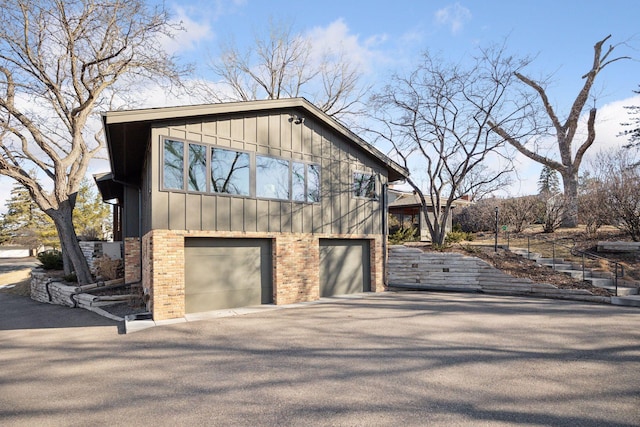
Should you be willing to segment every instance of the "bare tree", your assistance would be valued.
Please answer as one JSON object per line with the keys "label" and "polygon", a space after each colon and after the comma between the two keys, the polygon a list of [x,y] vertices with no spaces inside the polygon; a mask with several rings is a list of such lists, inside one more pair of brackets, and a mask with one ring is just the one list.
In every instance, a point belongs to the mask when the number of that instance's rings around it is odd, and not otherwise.
{"label": "bare tree", "polygon": [[[597,108],[590,108],[587,123],[587,133],[585,138],[577,149],[574,154],[573,145],[580,119],[596,78],[605,67],[614,62],[628,57],[620,57],[610,58],[616,46],[611,44],[606,50],[602,47],[611,36],[609,35],[595,44],[593,62],[590,70],[583,76],[584,84],[573,103],[566,119],[562,122],[558,116],[548,96],[544,83],[538,82],[516,71],[515,76],[524,84],[536,92],[551,124],[543,125],[535,120],[530,120],[531,128],[537,128],[542,137],[548,128],[553,129],[560,160],[548,156],[545,149],[538,147],[535,141],[503,128],[494,114],[489,122],[492,129],[520,152],[531,159],[559,172],[562,177],[566,206],[564,224],[569,227],[575,227],[578,222],[578,178],[579,170],[584,154],[593,143],[596,135],[595,124]],[[524,102],[529,103],[528,99]]]}
{"label": "bare tree", "polygon": [[544,205],[539,196],[526,196],[510,198],[503,201],[500,211],[502,216],[510,227],[510,230],[517,234],[521,232],[541,217]]}
{"label": "bare tree", "polygon": [[493,197],[480,200],[470,205],[463,207],[460,211],[455,213],[453,219],[454,224],[458,225],[464,232],[474,233],[483,232],[495,232],[495,208],[497,207],[503,212],[503,207],[504,199],[497,198]]}
{"label": "bare tree", "polygon": [[610,208],[606,202],[608,197],[607,193],[606,176],[591,176],[590,172],[585,172],[580,178],[578,201],[579,205],[579,217],[580,223],[585,225],[585,230],[588,235],[595,235],[599,228],[606,224],[610,224],[612,215]]}
{"label": "bare tree", "polygon": [[566,199],[561,192],[553,194],[548,193],[544,195],[541,195],[544,207],[543,226],[543,233],[554,233],[561,225],[564,218],[567,204]]}
{"label": "bare tree", "polygon": [[[89,134],[88,123],[96,108],[105,105],[117,83],[130,82],[135,79],[162,78],[176,79],[179,73],[172,57],[162,50],[158,37],[167,35],[175,29],[170,25],[167,13],[160,7],[149,8],[143,0],[5,0],[0,12],[0,101],[0,174],[10,177],[26,188],[35,202],[54,222],[59,236],[67,274],[74,270],[80,283],[90,282],[91,274],[78,244],[73,222],[73,213],[77,193],[90,161],[105,146],[101,136]],[[32,169],[38,170],[36,174],[27,173]]]}
{"label": "bare tree", "polygon": [[[446,224],[454,201],[463,193],[471,194],[480,189],[486,193],[495,191],[504,185],[504,180],[511,171],[509,160],[503,153],[504,139],[492,131],[488,121],[490,117],[498,115],[507,99],[507,89],[514,78],[514,73],[527,64],[527,60],[519,60],[504,56],[501,47],[483,50],[472,67],[464,68],[456,64],[449,64],[431,56],[428,52],[423,55],[422,61],[409,76],[394,75],[388,86],[371,100],[381,129],[371,130],[378,138],[392,144],[394,155],[413,173],[407,181],[419,197],[433,243],[440,244],[444,242]],[[514,114],[499,124],[508,129],[518,115]],[[419,180],[425,174],[428,188],[421,188]],[[433,205],[433,213],[427,216],[427,208]]]}
{"label": "bare tree", "polygon": [[344,50],[339,48],[322,50],[314,49],[313,40],[303,34],[295,34],[290,26],[270,22],[268,35],[255,35],[255,45],[245,52],[241,51],[233,42],[227,41],[221,46],[222,52],[219,59],[211,63],[211,68],[221,79],[222,84],[227,90],[222,91],[201,85],[198,90],[204,91],[206,96],[218,102],[233,101],[245,101],[261,99],[276,99],[290,97],[305,97],[329,116],[342,119],[350,115],[362,113],[362,98],[369,88],[361,85],[361,74],[356,65],[347,58]]}
{"label": "bare tree", "polygon": [[601,153],[598,157],[598,161],[595,167],[597,176],[601,178],[604,188],[604,203],[610,211],[612,222],[620,229],[627,233],[635,241],[640,241],[640,164],[634,156],[630,156],[626,150],[621,149],[615,152]]}

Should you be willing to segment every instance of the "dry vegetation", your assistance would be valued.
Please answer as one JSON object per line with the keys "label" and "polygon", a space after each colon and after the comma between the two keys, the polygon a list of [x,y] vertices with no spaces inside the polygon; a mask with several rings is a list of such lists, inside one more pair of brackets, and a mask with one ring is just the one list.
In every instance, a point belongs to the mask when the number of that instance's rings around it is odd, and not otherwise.
{"label": "dry vegetation", "polygon": [[[454,245],[450,249],[482,258],[504,272],[516,277],[528,278],[538,283],[550,283],[562,288],[586,289],[597,295],[609,295],[608,291],[594,287],[590,283],[575,279],[562,273],[558,273],[547,267],[540,266],[533,261],[524,258],[504,249],[507,245],[511,248],[525,248],[529,247],[531,252],[538,252],[550,258],[555,245],[555,257],[578,263],[582,262],[582,257],[573,255],[570,248],[605,257],[624,266],[625,280],[640,281],[640,253],[597,253],[597,241],[628,241],[629,237],[612,227],[604,227],[599,232],[590,234],[585,232],[583,227],[568,229],[561,229],[551,234],[542,233],[540,227],[534,227],[516,236],[508,236],[502,232],[498,238],[499,250],[494,252],[494,235],[490,234],[479,235],[475,241]],[[586,267],[602,271],[612,271],[613,267],[606,260],[591,260],[585,255],[585,263]],[[556,244],[552,245],[555,240]]]}

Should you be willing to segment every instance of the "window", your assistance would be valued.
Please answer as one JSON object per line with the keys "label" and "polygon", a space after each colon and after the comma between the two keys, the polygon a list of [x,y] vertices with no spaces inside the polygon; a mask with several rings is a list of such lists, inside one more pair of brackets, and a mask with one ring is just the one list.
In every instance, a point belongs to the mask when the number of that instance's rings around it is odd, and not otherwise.
{"label": "window", "polygon": [[372,199],[376,199],[377,197],[376,193],[375,176],[371,174],[369,174],[358,172],[354,172],[353,176],[354,178],[354,184],[353,189],[355,197],[360,197]]}
{"label": "window", "polygon": [[320,166],[316,164],[308,164],[307,167],[307,202],[311,203],[315,203],[320,202],[320,191],[321,187],[320,174]]}
{"label": "window", "polygon": [[306,201],[305,182],[305,163],[293,162],[292,163],[291,173],[292,177],[292,200],[301,202]]}
{"label": "window", "polygon": [[289,161],[263,156],[256,156],[256,196],[259,197],[288,200],[290,195],[289,184]]}
{"label": "window", "polygon": [[165,140],[164,143],[164,153],[163,182],[164,189],[175,189],[184,190],[184,143],[179,141]]}
{"label": "window", "polygon": [[211,191],[217,193],[223,193],[241,195],[250,195],[250,169],[249,154],[225,149],[215,148],[211,147]]}
{"label": "window", "polygon": [[257,197],[306,203],[316,203],[320,201],[320,165],[262,155],[202,144],[164,139],[162,143],[163,154],[162,159],[162,189],[204,193],[213,193]]}
{"label": "window", "polygon": [[206,191],[206,146],[195,144],[189,144],[188,152],[189,156],[188,183],[188,190],[192,191],[201,192]]}

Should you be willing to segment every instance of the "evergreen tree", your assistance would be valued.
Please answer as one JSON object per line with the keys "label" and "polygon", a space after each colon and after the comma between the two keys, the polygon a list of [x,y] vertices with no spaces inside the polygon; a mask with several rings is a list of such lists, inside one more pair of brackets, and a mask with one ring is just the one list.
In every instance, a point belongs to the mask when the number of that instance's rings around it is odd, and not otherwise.
{"label": "evergreen tree", "polygon": [[73,223],[78,235],[80,239],[93,240],[102,240],[111,232],[111,211],[108,205],[104,203],[89,179],[85,178],[81,184],[77,195],[75,208],[73,212]]}
{"label": "evergreen tree", "polygon": [[553,195],[560,192],[559,177],[558,179],[557,171],[546,165],[544,165],[540,174],[538,182],[538,188],[539,194],[548,196]]}
{"label": "evergreen tree", "polygon": [[57,238],[57,234],[52,220],[40,210],[26,189],[17,183],[11,190],[11,197],[6,201],[7,212],[3,214],[0,220],[1,231],[0,236],[0,242],[5,243],[27,246],[31,248],[36,248],[42,245],[49,246],[59,247],[59,242]]}
{"label": "evergreen tree", "polygon": [[[629,128],[624,131],[625,132],[621,132],[620,136],[627,136],[629,141],[628,145],[624,147],[629,148],[635,147],[640,148],[640,105],[624,106],[624,108],[628,110],[629,115],[631,116],[629,121],[621,124],[624,126]],[[633,91],[633,92],[640,95],[640,90]]]}

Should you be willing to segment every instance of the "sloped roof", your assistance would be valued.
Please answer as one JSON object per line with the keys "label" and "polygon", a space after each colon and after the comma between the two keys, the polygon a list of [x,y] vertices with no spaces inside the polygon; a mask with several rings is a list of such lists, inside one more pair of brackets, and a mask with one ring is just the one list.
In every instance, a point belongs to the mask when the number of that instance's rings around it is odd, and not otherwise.
{"label": "sloped roof", "polygon": [[[396,199],[389,203],[389,208],[400,207],[408,207],[421,206],[421,201],[417,194],[413,192],[407,192],[405,193],[400,193]],[[470,204],[470,202],[462,199],[458,199],[453,202],[452,206],[454,207],[465,206]],[[441,199],[442,206],[446,203],[446,199]],[[431,200],[425,196],[427,203]]]}
{"label": "sloped roof", "polygon": [[144,160],[149,132],[152,125],[179,119],[187,119],[237,113],[274,111],[284,109],[297,110],[305,116],[311,116],[361,148],[386,167],[390,182],[401,180],[409,175],[408,170],[395,162],[340,123],[323,112],[304,98],[290,98],[286,99],[225,103],[156,108],[122,111],[110,111],[102,114],[102,118],[106,136],[112,172],[114,180],[138,185]]}

